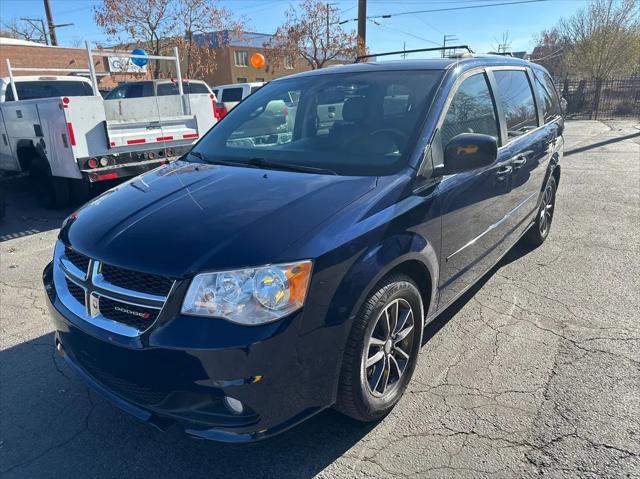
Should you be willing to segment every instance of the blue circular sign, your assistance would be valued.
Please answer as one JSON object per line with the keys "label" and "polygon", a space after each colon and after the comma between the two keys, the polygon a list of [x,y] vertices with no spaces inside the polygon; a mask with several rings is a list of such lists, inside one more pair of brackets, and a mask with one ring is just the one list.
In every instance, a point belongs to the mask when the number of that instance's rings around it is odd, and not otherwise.
{"label": "blue circular sign", "polygon": [[[148,59],[146,58],[132,58],[131,60],[133,64],[139,67],[143,67],[148,64]],[[147,55],[146,51],[144,49],[136,48],[131,53],[135,55]]]}

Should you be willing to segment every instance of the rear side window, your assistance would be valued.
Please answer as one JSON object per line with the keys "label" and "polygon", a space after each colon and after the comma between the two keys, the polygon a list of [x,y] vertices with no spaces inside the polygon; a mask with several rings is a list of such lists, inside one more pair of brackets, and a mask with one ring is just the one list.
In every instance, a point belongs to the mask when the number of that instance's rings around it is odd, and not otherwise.
{"label": "rear side window", "polygon": [[144,96],[143,89],[143,85],[141,84],[130,84],[132,85],[128,85],[127,93],[126,94],[126,98],[139,98]]}
{"label": "rear side window", "polygon": [[183,83],[183,88],[185,92],[185,93],[202,94],[209,94],[209,92],[208,88],[205,84],[199,83]]}
{"label": "rear side window", "polygon": [[541,103],[543,117],[544,123],[548,123],[561,115],[560,104],[556,90],[552,80],[549,76],[540,72],[535,72],[535,84],[537,93]]}
{"label": "rear side window", "polygon": [[219,91],[220,90],[216,89],[211,90],[213,91],[213,93],[218,100],[219,97]]}
{"label": "rear side window", "polygon": [[243,91],[241,87],[236,87],[232,88],[227,88],[223,89],[222,93],[222,97],[221,101],[226,102],[232,102],[236,101],[238,102],[242,100],[242,91]]}
{"label": "rear side window", "polygon": [[[19,100],[37,99],[64,96],[92,96],[93,92],[91,87],[88,83],[76,81],[54,80],[49,81],[20,81],[15,83],[16,88]],[[14,101],[13,92],[10,85],[8,85],[5,96],[5,101]]]}
{"label": "rear side window", "polygon": [[[179,94],[177,85],[174,83],[161,83],[157,85],[157,96],[162,96],[177,95]],[[184,89],[185,93],[188,92]],[[186,84],[183,84],[183,88],[184,86]]]}
{"label": "rear side window", "polygon": [[463,81],[454,95],[441,128],[441,136],[443,148],[455,136],[462,133],[475,133],[493,136],[498,142],[498,125],[495,105],[485,75],[481,73],[471,76]]}
{"label": "rear side window", "polygon": [[505,117],[507,129],[507,138],[510,139],[517,137],[537,127],[537,116],[535,103],[532,90],[525,70],[501,70],[493,72],[497,83],[499,100],[502,106]]}

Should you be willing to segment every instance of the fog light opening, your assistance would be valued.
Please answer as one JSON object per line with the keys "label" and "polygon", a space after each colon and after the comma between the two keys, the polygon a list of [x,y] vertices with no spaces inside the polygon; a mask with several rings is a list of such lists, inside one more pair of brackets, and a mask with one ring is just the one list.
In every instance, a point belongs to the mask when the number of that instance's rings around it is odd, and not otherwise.
{"label": "fog light opening", "polygon": [[237,399],[225,396],[223,401],[228,410],[232,413],[236,415],[242,414],[244,408],[242,403]]}

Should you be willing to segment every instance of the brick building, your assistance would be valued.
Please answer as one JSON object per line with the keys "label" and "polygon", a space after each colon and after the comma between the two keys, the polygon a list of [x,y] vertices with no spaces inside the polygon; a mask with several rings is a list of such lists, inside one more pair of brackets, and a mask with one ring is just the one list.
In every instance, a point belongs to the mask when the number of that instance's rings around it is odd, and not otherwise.
{"label": "brick building", "polygon": [[[88,69],[88,59],[86,49],[44,45],[39,43],[9,38],[0,37],[0,77],[9,76],[5,59],[9,59],[12,67]],[[136,72],[122,72],[116,66],[118,62],[111,61],[106,57],[94,56],[93,61],[100,89],[108,90],[113,88],[121,82],[139,79],[150,78],[150,73],[146,71]],[[88,73],[68,73],[51,71],[37,72],[28,72],[16,72],[16,76],[37,75],[63,75],[67,74],[84,76],[89,77]]]}
{"label": "brick building", "polygon": [[[250,58],[255,53],[265,54],[265,45],[272,39],[274,35],[252,32],[243,32],[238,37],[227,31],[209,33],[208,34],[194,35],[194,42],[206,42],[216,50],[216,70],[203,79],[212,86],[234,83],[271,81],[276,78],[311,69],[308,64],[303,58],[286,58],[277,66],[267,64],[266,68],[256,69],[250,65]],[[343,63],[336,61],[329,64]]]}

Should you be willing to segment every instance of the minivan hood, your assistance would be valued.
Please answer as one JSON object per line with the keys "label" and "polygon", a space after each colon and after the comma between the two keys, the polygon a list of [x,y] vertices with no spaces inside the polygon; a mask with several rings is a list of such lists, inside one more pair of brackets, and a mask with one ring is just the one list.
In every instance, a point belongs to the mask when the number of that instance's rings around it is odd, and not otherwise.
{"label": "minivan hood", "polygon": [[375,177],[335,176],[194,163],[177,161],[136,178],[108,191],[81,208],[61,233],[61,238],[82,254],[122,267],[180,278],[202,271],[259,265],[271,263],[284,254],[286,261],[305,258],[286,258],[286,248],[303,235],[375,187]]}

